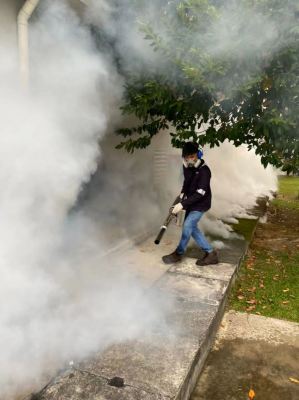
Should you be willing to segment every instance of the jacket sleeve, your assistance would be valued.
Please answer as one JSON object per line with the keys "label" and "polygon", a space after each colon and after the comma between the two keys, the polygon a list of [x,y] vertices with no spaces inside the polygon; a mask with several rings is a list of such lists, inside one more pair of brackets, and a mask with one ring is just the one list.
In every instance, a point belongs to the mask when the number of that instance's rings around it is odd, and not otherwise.
{"label": "jacket sleeve", "polygon": [[183,167],[184,180],[183,185],[181,190],[182,191],[180,192],[185,194],[187,189],[187,180],[185,171],[185,167]]}
{"label": "jacket sleeve", "polygon": [[211,174],[209,170],[210,169],[203,169],[201,172],[200,178],[198,180],[198,185],[196,192],[190,196],[185,200],[181,201],[184,209],[194,204],[200,200],[206,193],[208,189],[210,184]]}

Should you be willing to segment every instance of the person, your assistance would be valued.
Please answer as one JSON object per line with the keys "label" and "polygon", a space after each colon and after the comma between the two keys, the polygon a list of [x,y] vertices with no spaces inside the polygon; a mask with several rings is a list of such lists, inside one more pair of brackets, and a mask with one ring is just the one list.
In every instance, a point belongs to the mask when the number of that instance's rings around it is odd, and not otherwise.
{"label": "person", "polygon": [[189,241],[192,236],[197,244],[204,252],[204,257],[196,261],[196,264],[201,266],[218,263],[218,254],[212,247],[203,234],[199,229],[197,225],[204,213],[210,209],[212,196],[210,187],[211,171],[202,158],[203,154],[202,148],[196,143],[190,142],[186,142],[182,150],[184,182],[180,196],[181,201],[172,208],[172,213],[176,214],[182,210],[186,210],[186,216],[183,226],[181,239],[175,251],[168,255],[163,256],[162,259],[165,264],[175,263],[181,260],[186,250]]}

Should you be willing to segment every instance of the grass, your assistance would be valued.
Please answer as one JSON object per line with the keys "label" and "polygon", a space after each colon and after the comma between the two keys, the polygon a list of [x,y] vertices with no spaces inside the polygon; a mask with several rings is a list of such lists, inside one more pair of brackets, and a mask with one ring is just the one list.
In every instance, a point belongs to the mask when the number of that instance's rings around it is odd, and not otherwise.
{"label": "grass", "polygon": [[299,321],[299,309],[298,305],[299,293],[299,280],[298,276],[299,252],[290,257],[284,252],[273,252],[264,250],[258,251],[258,250],[251,253],[245,260],[241,268],[241,272],[230,297],[230,307],[236,310],[252,312],[262,315],[295,321]]}
{"label": "grass", "polygon": [[299,213],[299,200],[293,199],[295,200],[291,200],[285,199],[287,200],[279,199],[275,199],[272,203],[274,207],[279,208],[286,208],[292,210],[298,211]]}
{"label": "grass", "polygon": [[[299,200],[298,196],[299,184],[299,177],[284,177],[279,180],[279,190],[277,198],[272,202],[270,210],[277,210],[270,215],[270,221],[266,224],[259,224],[257,228],[258,233],[252,242],[249,252],[242,264],[238,278],[231,293],[229,306],[235,310],[249,312],[271,317],[299,322]],[[255,222],[248,220],[242,221],[234,227],[237,232],[243,234],[247,240],[250,236],[250,230],[255,228],[249,224]]]}
{"label": "grass", "polygon": [[238,224],[233,224],[232,226],[235,232],[243,236],[244,236],[245,240],[247,241],[251,241],[253,232],[257,223],[257,219],[242,219],[244,218],[240,219]]}
{"label": "grass", "polygon": [[281,177],[279,180],[279,194],[285,196],[292,198],[298,197],[296,198],[299,199],[299,177]]}
{"label": "grass", "polygon": [[279,192],[278,198],[273,201],[273,206],[280,208],[285,208],[299,211],[299,177],[281,177],[279,181]]}

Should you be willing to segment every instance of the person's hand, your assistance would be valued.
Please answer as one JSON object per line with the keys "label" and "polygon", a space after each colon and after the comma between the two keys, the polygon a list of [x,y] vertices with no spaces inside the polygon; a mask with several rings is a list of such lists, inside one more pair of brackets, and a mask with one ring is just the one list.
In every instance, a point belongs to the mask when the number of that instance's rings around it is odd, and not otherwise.
{"label": "person's hand", "polygon": [[179,203],[175,205],[172,210],[172,214],[176,214],[180,212],[182,209],[183,211],[183,205],[180,203]]}
{"label": "person's hand", "polygon": [[179,196],[180,199],[183,199],[184,195],[184,193],[181,193]]}

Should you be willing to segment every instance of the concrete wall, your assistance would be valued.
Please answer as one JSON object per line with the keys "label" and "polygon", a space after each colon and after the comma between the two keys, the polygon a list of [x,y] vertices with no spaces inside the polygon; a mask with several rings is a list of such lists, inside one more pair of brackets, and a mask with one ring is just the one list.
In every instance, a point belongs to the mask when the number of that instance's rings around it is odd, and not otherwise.
{"label": "concrete wall", "polygon": [[17,49],[17,14],[23,2],[19,0],[1,0],[0,3],[0,46],[13,46]]}
{"label": "concrete wall", "polygon": [[[15,47],[17,52],[17,18],[18,12],[23,4],[24,4],[25,0],[0,0],[0,43],[1,47],[6,46]],[[84,8],[84,3],[79,0],[68,0],[72,7],[79,13],[83,12]]]}

